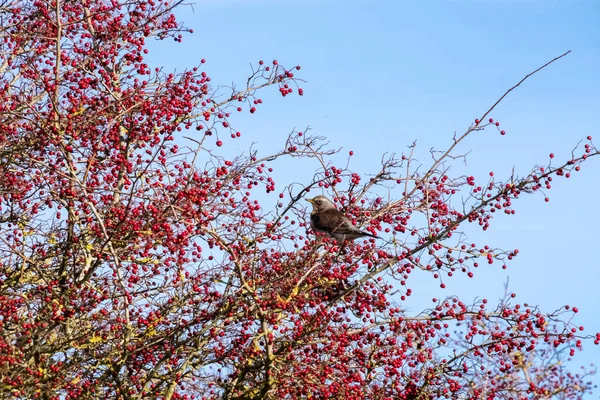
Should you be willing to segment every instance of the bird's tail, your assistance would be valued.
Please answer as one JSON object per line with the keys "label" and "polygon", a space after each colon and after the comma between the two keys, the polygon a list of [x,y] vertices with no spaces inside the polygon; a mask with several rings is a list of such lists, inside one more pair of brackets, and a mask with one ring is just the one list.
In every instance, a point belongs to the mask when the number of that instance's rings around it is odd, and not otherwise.
{"label": "bird's tail", "polygon": [[367,236],[378,239],[381,239],[381,237],[377,236],[366,231],[361,231],[361,233]]}

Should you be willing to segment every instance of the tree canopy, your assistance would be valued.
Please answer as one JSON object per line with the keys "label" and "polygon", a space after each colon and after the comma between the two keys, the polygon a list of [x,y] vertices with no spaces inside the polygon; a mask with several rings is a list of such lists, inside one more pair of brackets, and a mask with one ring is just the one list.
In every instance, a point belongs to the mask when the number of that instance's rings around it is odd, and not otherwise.
{"label": "tree canopy", "polygon": [[[588,136],[565,161],[534,167],[528,175],[476,182],[475,177],[455,174],[451,166],[463,158],[456,146],[481,130],[504,132],[492,115],[497,102],[442,151],[432,151],[429,165],[417,165],[412,151],[383,157],[379,171],[368,178],[332,161],[335,151],[323,137],[304,130],[291,132],[277,154],[262,154],[259,149],[246,149],[235,157],[223,156],[224,137],[238,138],[235,113],[253,113],[262,106],[261,91],[277,89],[283,97],[303,93],[300,66],[284,66],[276,61],[256,63],[238,88],[218,89],[200,64],[177,74],[145,63],[148,39],[181,41],[186,30],[172,14],[181,3],[148,0],[7,0],[0,3],[0,383],[4,398],[233,399],[411,399],[460,398],[467,399],[578,398],[591,390],[586,371],[575,375],[564,362],[585,339],[598,343],[600,335],[588,335],[570,321],[575,308],[565,307],[551,312],[516,302],[511,292],[497,305],[485,299],[466,301],[453,296],[433,300],[431,309],[408,311],[403,305],[413,292],[411,275],[472,275],[481,264],[507,265],[520,251],[475,243],[460,233],[470,223],[487,230],[495,214],[514,214],[514,200],[549,187],[553,179],[567,178],[599,152]],[[383,239],[362,238],[343,246],[310,230],[306,197],[324,189],[355,225]],[[274,164],[290,167],[307,158],[320,164],[311,181],[300,184],[273,181]],[[508,93],[538,71],[531,72]],[[384,198],[381,190],[396,194]]]}

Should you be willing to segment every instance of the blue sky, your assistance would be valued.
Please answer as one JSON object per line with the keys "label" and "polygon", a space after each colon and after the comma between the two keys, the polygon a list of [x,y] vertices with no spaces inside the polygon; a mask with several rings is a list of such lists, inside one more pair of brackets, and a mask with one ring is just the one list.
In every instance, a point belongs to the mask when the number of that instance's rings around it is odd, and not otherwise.
{"label": "blue sky", "polygon": [[[508,133],[503,137],[491,130],[471,138],[461,148],[471,152],[464,170],[482,179],[492,170],[499,177],[509,177],[512,167],[523,176],[536,164],[545,164],[552,151],[558,160],[566,159],[577,142],[589,135],[600,137],[597,125],[600,107],[600,3],[593,1],[441,1],[435,2],[363,1],[200,1],[180,11],[178,17],[196,32],[185,37],[182,44],[167,43],[151,44],[150,64],[180,70],[192,67],[202,58],[208,60],[204,68],[215,84],[244,83],[251,63],[277,58],[284,66],[301,65],[300,77],[306,80],[303,97],[281,98],[276,89],[261,95],[265,103],[254,116],[242,115],[234,119],[237,128],[243,132],[242,140],[223,139],[232,151],[242,150],[253,141],[264,154],[279,148],[290,130],[311,127],[313,133],[326,136],[333,146],[356,152],[351,168],[361,173],[375,172],[383,152],[400,152],[417,139],[417,155],[425,163],[430,147],[447,147],[454,132],[463,132],[474,119],[482,115],[502,93],[528,73],[566,50],[573,50],[570,55],[537,74],[505,99],[492,115]],[[482,269],[471,279],[459,276],[446,280],[447,290],[441,291],[437,281],[425,276],[412,283],[414,293],[408,306],[416,311],[436,296],[457,294],[464,300],[485,296],[492,301],[501,297],[507,276],[518,301],[539,304],[546,312],[569,303],[581,309],[575,320],[591,334],[600,331],[600,264],[596,255],[597,239],[600,161],[591,159],[570,180],[555,180],[548,204],[538,195],[517,200],[515,217],[496,218],[488,232],[472,231],[474,241],[508,249],[519,248],[520,253],[505,272],[497,267]],[[276,172],[280,187],[288,180],[308,182],[313,171],[287,163]],[[600,348],[589,343],[575,358],[574,366],[600,360]]]}

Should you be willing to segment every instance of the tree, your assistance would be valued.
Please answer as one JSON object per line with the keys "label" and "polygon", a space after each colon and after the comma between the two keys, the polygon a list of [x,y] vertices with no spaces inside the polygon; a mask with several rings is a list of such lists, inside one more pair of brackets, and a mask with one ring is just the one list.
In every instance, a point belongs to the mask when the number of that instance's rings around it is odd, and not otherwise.
{"label": "tree", "polygon": [[[546,313],[536,307],[514,302],[512,293],[496,306],[483,299],[470,304],[455,297],[434,300],[433,308],[412,314],[403,308],[412,292],[409,286],[412,274],[473,274],[479,263],[504,265],[519,253],[468,242],[460,233],[465,225],[476,224],[487,230],[495,213],[514,214],[513,200],[548,187],[553,178],[571,176],[586,159],[599,154],[590,137],[565,163],[533,168],[529,175],[476,183],[474,177],[452,175],[457,145],[483,129],[501,129],[489,116],[497,103],[442,152],[431,152],[434,160],[428,168],[417,170],[412,152],[383,160],[380,171],[367,180],[345,167],[333,165],[326,140],[307,131],[292,131],[280,152],[266,156],[252,149],[229,160],[221,151],[223,135],[241,136],[232,126],[235,112],[254,112],[261,104],[259,91],[275,85],[283,96],[301,92],[295,68],[259,61],[244,87],[218,92],[200,65],[177,75],[144,63],[148,38],[181,40],[185,30],[171,13],[181,4],[146,0],[55,0],[51,1],[7,0],[0,4],[1,35],[0,128],[0,390],[4,398],[77,398],[162,399],[195,398],[249,399],[314,398],[375,399],[579,397],[591,389],[585,373],[573,374],[563,363],[587,337],[569,319],[574,307]],[[311,234],[303,198],[314,188],[326,188],[353,222],[385,240],[362,239],[341,248],[332,240]],[[270,175],[275,161],[320,164],[311,182],[278,188]],[[395,188],[399,196],[388,200],[378,195],[380,187]]]}

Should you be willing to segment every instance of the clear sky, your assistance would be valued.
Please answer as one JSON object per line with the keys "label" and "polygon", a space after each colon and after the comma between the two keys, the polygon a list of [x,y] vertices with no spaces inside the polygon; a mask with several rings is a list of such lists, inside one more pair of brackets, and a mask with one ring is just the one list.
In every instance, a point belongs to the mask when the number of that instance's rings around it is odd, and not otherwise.
{"label": "clear sky", "polygon": [[[266,101],[254,116],[242,115],[234,119],[237,128],[243,132],[242,140],[223,139],[232,151],[242,150],[253,141],[264,154],[279,148],[289,131],[310,126],[313,132],[327,137],[333,146],[356,152],[352,166],[359,173],[375,172],[383,152],[401,152],[416,139],[420,159],[427,162],[429,147],[447,147],[454,132],[463,132],[474,119],[482,115],[502,93],[528,73],[569,49],[573,53],[536,75],[510,95],[492,115],[508,133],[504,137],[490,130],[462,144],[465,151],[472,150],[465,171],[483,179],[492,170],[499,177],[509,177],[512,167],[523,176],[536,164],[545,164],[552,151],[558,160],[566,159],[577,142],[592,134],[600,144],[600,1],[513,0],[413,2],[391,1],[234,1],[201,1],[179,12],[179,18],[196,32],[185,37],[182,44],[167,43],[151,44],[150,64],[180,71],[198,64],[201,58],[208,60],[204,68],[215,84],[244,84],[252,62],[277,59],[285,66],[302,65],[298,76],[306,80],[303,97],[280,98],[276,88],[260,95]],[[414,277],[409,308],[417,312],[435,296],[459,295],[465,302],[479,296],[495,300],[502,296],[504,282],[510,277],[509,290],[517,293],[517,301],[540,305],[547,312],[566,304],[579,306],[575,322],[585,326],[588,333],[600,332],[600,269],[597,227],[600,222],[600,159],[592,159],[568,180],[555,180],[548,204],[540,194],[516,201],[517,216],[495,219],[489,232],[472,231],[473,241],[521,251],[505,272],[497,266],[480,269],[472,280],[462,276],[446,279],[447,288],[441,292],[438,282],[428,276]],[[308,183],[313,171],[285,163],[275,176],[280,188],[290,180]],[[573,365],[600,361],[600,347],[589,344],[576,356]]]}

